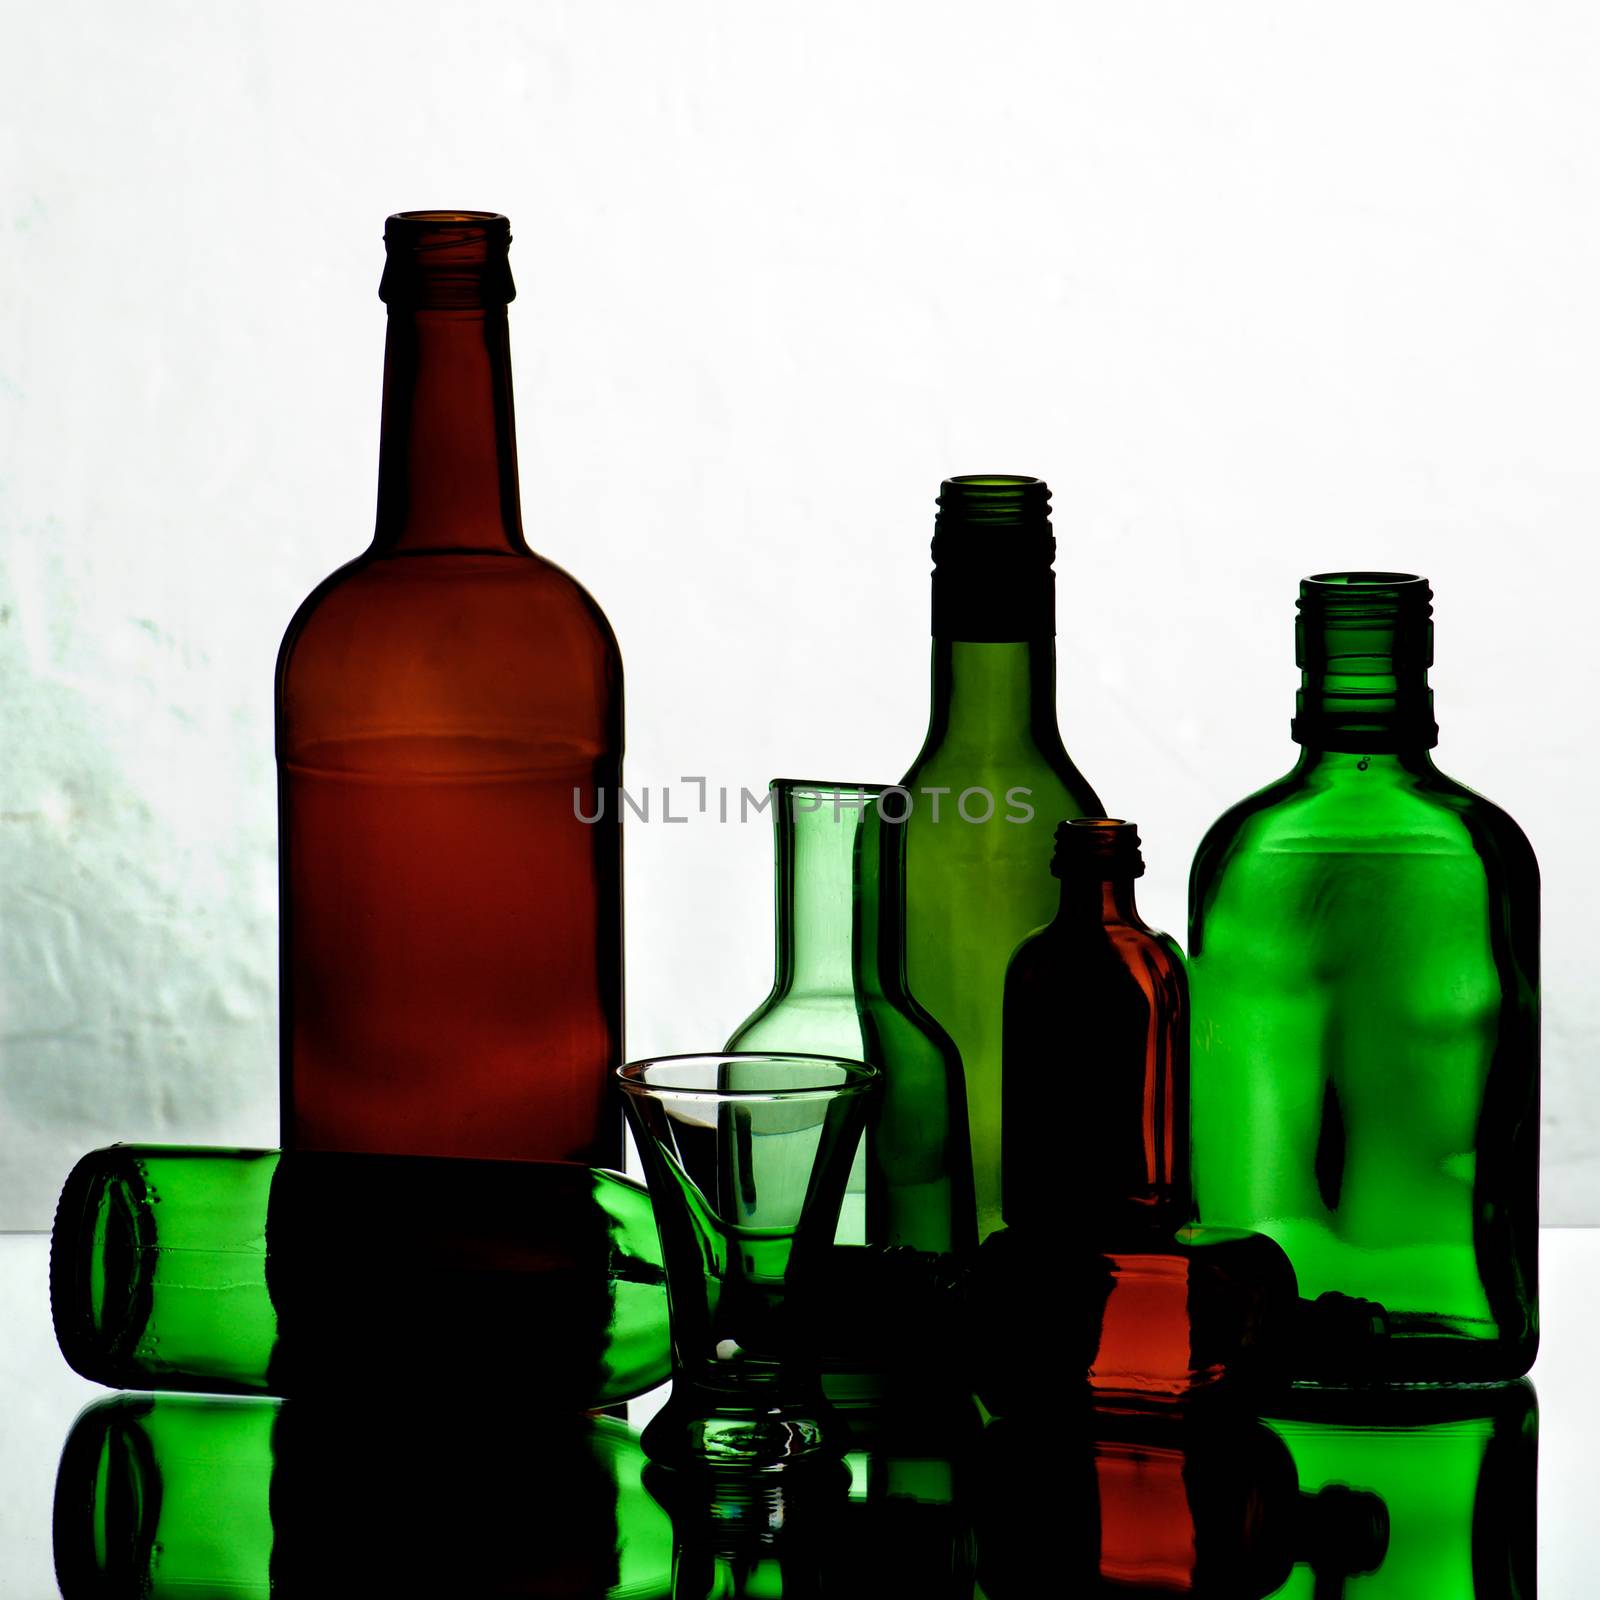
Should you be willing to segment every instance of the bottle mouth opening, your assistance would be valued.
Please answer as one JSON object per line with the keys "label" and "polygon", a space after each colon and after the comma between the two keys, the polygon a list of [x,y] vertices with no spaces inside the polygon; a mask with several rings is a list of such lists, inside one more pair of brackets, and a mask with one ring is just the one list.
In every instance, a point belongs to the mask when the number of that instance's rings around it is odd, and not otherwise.
{"label": "bottle mouth opening", "polygon": [[1044,481],[1030,475],[998,474],[959,474],[945,481],[947,485],[953,485],[963,489],[986,490],[1019,490],[1027,486],[1045,487]]}
{"label": "bottle mouth opening", "polygon": [[1412,573],[1373,571],[1319,573],[1301,580],[1299,610],[1337,617],[1343,615],[1430,614],[1432,591],[1426,578]]}
{"label": "bottle mouth opening", "polygon": [[1052,876],[1100,879],[1142,876],[1145,871],[1136,824],[1124,819],[1106,817],[1069,819],[1059,824],[1055,836],[1055,851],[1051,866]]}
{"label": "bottle mouth opening", "polygon": [[389,220],[390,224],[408,225],[413,224],[426,226],[497,225],[509,231],[509,219],[503,214],[488,211],[466,210],[411,210],[392,214]]}
{"label": "bottle mouth opening", "polygon": [[[1005,549],[1048,567],[1055,556],[1050,517],[1051,494],[1046,481],[1034,477],[1004,474],[970,474],[944,479],[937,500],[934,546],[935,562],[966,553],[981,554],[990,561]],[[1000,545],[969,537],[977,532],[1016,530]],[[950,535],[958,536],[952,546]]]}
{"label": "bottle mouth opening", "polygon": [[1397,587],[1415,585],[1425,585],[1426,580],[1417,574],[1382,571],[1352,571],[1315,574],[1303,580],[1305,585],[1321,585],[1343,588]]}
{"label": "bottle mouth opening", "polygon": [[60,1348],[74,1371],[104,1382],[104,1359],[128,1337],[142,1332],[140,1306],[146,1288],[144,1263],[148,1241],[141,1236],[140,1220],[145,1183],[135,1164],[120,1162],[108,1170],[104,1152],[95,1152],[81,1160],[65,1182],[52,1231],[49,1272],[52,1319]]}
{"label": "bottle mouth opening", "polygon": [[475,310],[508,303],[516,295],[507,257],[511,237],[509,219],[500,213],[443,209],[391,213],[385,224],[386,264],[378,295],[385,303],[423,310]]}
{"label": "bottle mouth opening", "polygon": [[1046,482],[1036,477],[1005,474],[971,474],[952,477],[943,481],[937,501],[939,527],[976,523],[999,525],[1033,526],[1048,532],[1051,494]]}

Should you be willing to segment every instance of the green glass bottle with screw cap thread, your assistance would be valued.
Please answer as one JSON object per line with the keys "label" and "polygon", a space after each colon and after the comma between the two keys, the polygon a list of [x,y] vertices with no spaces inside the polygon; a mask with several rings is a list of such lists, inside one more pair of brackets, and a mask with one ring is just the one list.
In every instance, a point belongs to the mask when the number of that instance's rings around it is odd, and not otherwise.
{"label": "green glass bottle with screw cap thread", "polygon": [[907,991],[902,934],[904,827],[897,795],[881,786],[775,780],[770,787],[776,854],[776,968],[772,992],[727,1041],[728,1051],[795,1051],[865,1060],[881,1069],[879,1097],[852,1172],[836,1238],[839,1243],[893,1246],[940,1253],[963,1252],[975,1244],[965,1091],[959,1055],[948,1035]]}
{"label": "green glass bottle with screw cap thread", "polygon": [[[1431,589],[1420,576],[1356,571],[1303,581],[1296,647],[1303,678],[1293,730],[1303,754],[1291,773],[1227,811],[1209,830],[1195,858],[1190,885],[1193,1165],[1200,1219],[1269,1233],[1288,1252],[1304,1295],[1353,1295],[1381,1306],[1388,1334],[1364,1377],[1403,1382],[1501,1381],[1527,1372],[1537,1346],[1538,1109],[1538,868],[1526,837],[1503,811],[1433,766]],[[1295,1375],[1328,1382],[1342,1378],[1336,1346],[1300,1353]]]}
{"label": "green glass bottle with screw cap thread", "polygon": [[966,1080],[977,1228],[980,1239],[1001,1226],[1002,1103],[1001,1099],[1002,1011],[1006,964],[1019,942],[1054,916],[1060,892],[1050,873],[1054,830],[1061,819],[1103,814],[1104,808],[1062,745],[1056,714],[1054,542],[1047,485],[1037,478],[975,474],[943,483],[933,541],[932,682],[930,725],[922,748],[903,781],[910,810],[906,826],[906,966],[911,994],[949,1032],[960,1054]]}

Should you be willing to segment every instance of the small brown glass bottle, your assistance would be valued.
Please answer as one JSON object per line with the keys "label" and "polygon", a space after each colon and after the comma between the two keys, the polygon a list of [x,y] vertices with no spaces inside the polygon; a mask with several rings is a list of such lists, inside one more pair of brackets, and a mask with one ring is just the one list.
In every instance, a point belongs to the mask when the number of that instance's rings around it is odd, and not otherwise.
{"label": "small brown glass bottle", "polygon": [[506,308],[512,296],[506,217],[476,212],[411,212],[388,218],[382,298],[389,304],[376,534],[370,548],[318,586],[292,619],[279,654],[276,709],[280,794],[282,1144],[292,1148],[548,1160],[620,1167],[622,1131],[607,1072],[622,1056],[621,836],[617,807],[622,747],[622,666],[606,617],[577,582],[527,548],[520,522]]}
{"label": "small brown glass bottle", "polygon": [[982,1247],[992,1309],[977,1327],[982,1396],[993,1411],[1009,1409],[1028,1387],[1005,1355],[1006,1330],[1044,1272],[1068,1273],[1083,1297],[1084,1320],[1061,1330],[1096,1393],[1172,1398],[1261,1367],[1295,1298],[1294,1278],[1280,1250],[1264,1237],[1227,1230],[1190,1230],[1187,983],[1178,946],[1139,918],[1132,885],[1144,869],[1135,827],[1119,819],[1091,818],[1061,823],[1051,870],[1061,884],[1057,919],[1017,947],[1008,969],[1004,994],[1002,1197],[1005,1226]]}
{"label": "small brown glass bottle", "polygon": [[1003,1213],[1009,1230],[1088,1230],[1100,1247],[1176,1228],[1190,1218],[1187,993],[1182,957],[1174,941],[1143,923],[1134,904],[1134,880],[1144,872],[1137,831],[1131,822],[1105,818],[1067,821],[1058,828],[1051,871],[1062,883],[1057,919],[1018,947],[1008,970],[1005,988],[1003,1094]]}

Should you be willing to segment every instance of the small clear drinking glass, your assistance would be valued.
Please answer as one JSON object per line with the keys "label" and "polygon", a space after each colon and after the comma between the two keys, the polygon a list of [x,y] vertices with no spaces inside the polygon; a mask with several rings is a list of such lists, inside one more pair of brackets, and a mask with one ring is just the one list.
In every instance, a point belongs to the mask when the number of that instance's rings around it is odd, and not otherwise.
{"label": "small clear drinking glass", "polygon": [[855,1148],[862,1132],[878,1070],[863,1062],[819,1056],[727,1052],[659,1058],[623,1065],[617,1074],[651,1190],[663,1250],[672,1328],[673,1388],[670,1400],[644,1431],[645,1453],[664,1466],[773,1471],[842,1451],[805,1334],[805,1305],[831,1244]]}

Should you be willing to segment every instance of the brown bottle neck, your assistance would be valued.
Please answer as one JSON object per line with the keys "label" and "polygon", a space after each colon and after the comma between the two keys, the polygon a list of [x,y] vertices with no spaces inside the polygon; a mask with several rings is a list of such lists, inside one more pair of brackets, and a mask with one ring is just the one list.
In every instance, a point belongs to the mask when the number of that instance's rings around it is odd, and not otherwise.
{"label": "brown bottle neck", "polygon": [[507,317],[504,305],[480,309],[415,309],[397,304],[390,311],[386,344],[375,551],[382,553],[448,549],[505,553],[527,550],[521,529]]}
{"label": "brown bottle neck", "polygon": [[1131,877],[1099,880],[1074,875],[1062,878],[1059,921],[1064,927],[1076,929],[1122,924],[1144,927],[1135,904],[1135,880]]}

